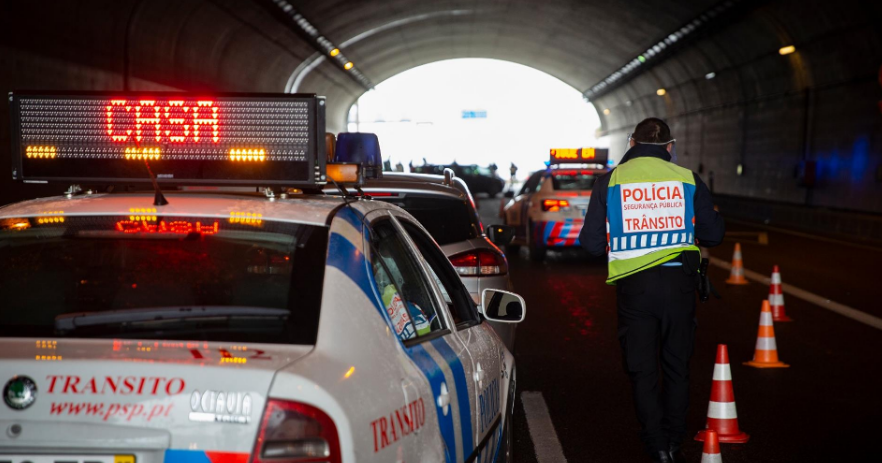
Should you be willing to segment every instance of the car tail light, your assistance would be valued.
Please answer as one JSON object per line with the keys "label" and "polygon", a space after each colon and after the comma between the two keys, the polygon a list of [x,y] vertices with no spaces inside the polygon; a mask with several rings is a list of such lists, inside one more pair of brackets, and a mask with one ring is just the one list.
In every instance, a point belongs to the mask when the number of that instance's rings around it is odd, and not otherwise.
{"label": "car tail light", "polygon": [[270,399],[267,404],[253,452],[251,463],[304,463],[308,462],[341,463],[341,458],[339,438],[336,427],[332,419],[320,409],[306,404],[290,401]]}
{"label": "car tail light", "polygon": [[466,276],[480,276],[503,275],[507,273],[507,263],[504,256],[500,253],[488,250],[475,250],[450,256],[450,260],[459,275]]}
{"label": "car tail light", "polygon": [[564,208],[569,208],[569,201],[560,199],[545,199],[542,203],[542,210],[550,212],[557,212]]}

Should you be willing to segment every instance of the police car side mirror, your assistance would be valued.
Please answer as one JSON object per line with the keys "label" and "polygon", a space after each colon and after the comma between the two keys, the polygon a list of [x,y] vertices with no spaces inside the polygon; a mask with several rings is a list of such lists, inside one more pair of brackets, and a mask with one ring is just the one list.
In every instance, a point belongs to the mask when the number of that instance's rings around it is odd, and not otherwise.
{"label": "police car side mirror", "polygon": [[515,193],[514,192],[513,190],[508,190],[502,195],[506,198],[513,198]]}
{"label": "police car side mirror", "polygon": [[515,232],[515,228],[505,225],[493,225],[487,228],[487,234],[490,241],[499,246],[504,246],[509,244],[513,240]]}
{"label": "police car side mirror", "polygon": [[495,289],[484,289],[482,293],[482,312],[486,319],[490,321],[506,323],[519,323],[525,319],[525,302],[522,297],[512,292]]}

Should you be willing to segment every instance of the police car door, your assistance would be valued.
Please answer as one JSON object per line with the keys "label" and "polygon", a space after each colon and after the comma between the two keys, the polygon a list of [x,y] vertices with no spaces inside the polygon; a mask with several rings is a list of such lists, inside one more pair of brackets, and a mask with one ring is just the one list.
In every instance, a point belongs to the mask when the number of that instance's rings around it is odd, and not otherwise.
{"label": "police car door", "polygon": [[427,273],[434,284],[440,304],[449,311],[455,326],[455,334],[448,339],[454,349],[461,358],[467,356],[471,358],[473,369],[467,380],[473,399],[471,408],[474,439],[471,452],[465,447],[466,461],[493,461],[499,445],[501,433],[502,373],[500,340],[481,319],[471,297],[445,255],[440,250],[429,235],[409,217],[396,215],[396,219],[418,250]]}
{"label": "police car door", "polygon": [[[406,377],[402,381],[407,403],[412,404],[429,419],[437,419],[440,438],[414,428],[412,432],[405,423],[392,423],[391,419],[376,431],[377,453],[405,438],[409,439],[414,435],[419,437],[407,445],[428,446],[442,444],[445,462],[464,462],[474,447],[474,439],[470,398],[475,391],[469,380],[473,374],[472,363],[466,349],[452,329],[453,322],[445,307],[440,304],[434,287],[421,264],[421,259],[400,227],[384,209],[370,214],[370,259],[379,292],[393,331],[401,342],[403,351],[410,361],[404,368]],[[424,462],[433,449],[418,450]],[[399,460],[412,461],[389,454],[390,462],[394,456]]]}

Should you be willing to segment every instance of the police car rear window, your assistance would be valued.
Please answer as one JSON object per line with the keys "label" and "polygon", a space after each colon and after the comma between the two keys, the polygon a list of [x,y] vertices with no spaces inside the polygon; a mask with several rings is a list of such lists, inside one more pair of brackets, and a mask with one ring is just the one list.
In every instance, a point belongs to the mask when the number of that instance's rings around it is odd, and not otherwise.
{"label": "police car rear window", "polygon": [[48,213],[40,217],[0,219],[0,337],[42,336],[88,338],[128,338],[313,344],[317,333],[327,236],[325,227],[267,221],[245,214],[222,218],[158,216],[155,210],[144,210],[128,216],[65,216]]}
{"label": "police car rear window", "polygon": [[424,197],[409,195],[403,198],[397,197],[380,197],[374,198],[395,204],[404,209],[417,219],[428,231],[439,245],[445,245],[464,241],[475,238],[479,235],[477,222],[465,201],[457,198],[451,198],[440,196]]}
{"label": "police car rear window", "polygon": [[564,171],[562,172],[556,172],[552,174],[552,181],[554,190],[567,191],[592,190],[596,178],[591,172],[575,171]]}

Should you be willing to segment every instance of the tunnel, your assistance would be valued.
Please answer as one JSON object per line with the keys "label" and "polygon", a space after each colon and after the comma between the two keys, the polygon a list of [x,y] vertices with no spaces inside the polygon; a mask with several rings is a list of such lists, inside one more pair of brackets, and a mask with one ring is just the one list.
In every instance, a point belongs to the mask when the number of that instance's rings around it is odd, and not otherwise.
{"label": "tunnel", "polygon": [[[9,96],[0,103],[0,367],[5,405],[0,404],[0,463],[9,449],[102,449],[82,458],[40,451],[42,461],[100,463],[234,463],[286,461],[405,461],[392,453],[411,444],[408,461],[488,461],[480,451],[503,439],[502,414],[513,418],[517,462],[645,461],[628,379],[667,367],[638,361],[620,311],[627,300],[650,300],[651,288],[694,305],[679,321],[693,374],[663,376],[692,388],[685,448],[695,462],[708,449],[693,432],[722,421],[739,441],[722,449],[727,461],[882,461],[878,437],[882,429],[882,313],[877,284],[882,253],[882,0],[0,0],[0,89]],[[578,90],[599,115],[601,128],[583,127],[609,149],[610,165],[549,166],[530,180],[473,196],[455,175],[410,178],[403,172],[332,190],[312,153],[318,183],[255,191],[256,182],[186,185],[167,182],[166,198],[145,160],[154,187],[90,185],[62,196],[68,184],[14,181],[15,157],[23,156],[10,103],[17,92],[187,92],[191,95],[292,93],[309,102],[324,99],[327,132],[346,133],[352,105],[383,82],[420,66],[464,57],[513,62],[545,73]],[[717,218],[713,245],[699,240],[694,211],[677,202],[678,225],[610,240],[610,217],[594,215],[595,245],[636,265],[612,277],[613,259],[587,249],[580,231],[603,189],[590,186],[555,190],[552,171],[599,181],[626,153],[634,126],[650,116],[666,120],[676,141],[678,176],[630,191],[673,203],[681,191],[703,196],[705,217]],[[71,302],[111,306],[119,298],[138,314],[133,324],[163,325],[166,309],[210,315],[204,326],[242,315],[232,296],[265,309],[253,319],[286,320],[294,303],[313,309],[291,333],[310,333],[305,342],[267,341],[259,321],[209,339],[169,331],[139,340],[127,326],[111,336],[92,326],[81,339],[65,331],[87,312],[54,310]],[[274,460],[257,455],[273,419],[281,417],[294,429],[319,433],[277,444],[277,453],[319,450],[321,454]],[[677,284],[613,285],[654,271]],[[44,335],[25,336],[14,328],[30,315],[40,316]],[[507,342],[489,332],[491,322],[519,324],[516,352],[512,325]],[[548,187],[533,208],[536,218],[566,211],[567,219],[532,219],[526,212],[541,181]],[[497,316],[504,293],[512,318],[492,318],[485,309],[496,299]],[[137,452],[108,456],[107,444],[144,446]],[[652,261],[644,251],[666,246],[684,250]],[[366,215],[382,208],[395,220],[369,222]],[[393,330],[410,323],[415,339],[397,339]],[[398,239],[387,263],[377,243]],[[424,293],[419,305],[402,297],[403,288]],[[443,242],[426,229],[433,225],[455,236]],[[278,390],[302,392],[309,400],[271,395]],[[417,448],[434,431],[441,446]],[[503,390],[488,366],[500,361]],[[701,271],[689,268],[692,251],[699,251]],[[717,287],[696,294],[696,287],[709,278]],[[181,284],[187,298],[160,290]],[[352,147],[371,137],[349,133]],[[12,463],[38,461],[12,452]],[[516,406],[499,410],[508,393]],[[284,308],[258,305],[279,298]]]}
{"label": "tunnel", "polygon": [[[878,2],[770,1],[747,0],[663,2],[563,1],[438,2],[434,1],[292,2],[285,0],[79,1],[5,2],[0,6],[0,86],[5,90],[173,90],[247,92],[305,92],[327,96],[328,130],[343,132],[349,107],[372,86],[407,69],[439,60],[466,57],[494,58],[523,64],[550,74],[580,90],[601,114],[603,135],[608,135],[614,155],[623,153],[626,134],[645,116],[666,118],[678,140],[679,163],[699,173],[729,210],[752,220],[775,221],[837,233],[857,233],[866,238],[882,239],[882,228],[877,220],[848,218],[839,212],[882,214],[882,31],[877,25],[882,9]],[[12,185],[4,178],[4,203],[47,191],[46,187]],[[0,150],[10,147],[6,106],[0,109]],[[821,213],[807,218],[806,207]],[[8,155],[0,156],[8,171]]]}

